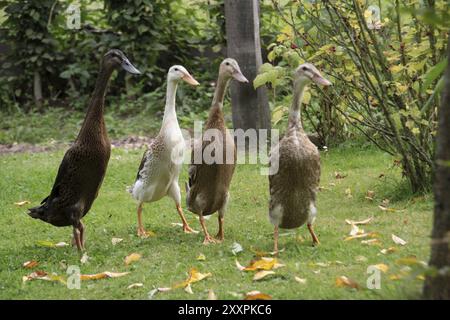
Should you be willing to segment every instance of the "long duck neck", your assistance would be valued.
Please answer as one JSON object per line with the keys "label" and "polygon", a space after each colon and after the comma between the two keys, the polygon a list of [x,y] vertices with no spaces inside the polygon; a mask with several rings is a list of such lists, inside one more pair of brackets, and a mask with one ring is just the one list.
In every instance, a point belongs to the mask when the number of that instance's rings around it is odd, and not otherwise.
{"label": "long duck neck", "polygon": [[107,136],[106,126],[104,120],[104,99],[109,80],[113,71],[113,68],[108,68],[102,67],[96,81],[95,88],[89,103],[89,105],[86,116],[79,134],[77,140],[83,140],[90,139],[101,136]]}
{"label": "long duck neck", "polygon": [[302,109],[302,101],[304,92],[306,88],[307,83],[304,81],[299,81],[297,80],[294,84],[294,90],[293,95],[288,124],[288,128],[295,128],[301,130],[303,130],[301,115]]}
{"label": "long duck neck", "polygon": [[178,123],[176,113],[175,107],[176,99],[176,95],[178,83],[178,81],[172,80],[168,80],[167,84],[166,95],[165,111],[164,112],[163,123],[162,128],[163,128],[168,124],[173,122]]}
{"label": "long duck neck", "polygon": [[212,105],[213,108],[216,107],[222,110],[225,93],[227,89],[228,85],[230,81],[230,77],[223,73],[219,73],[217,84],[214,95]]}

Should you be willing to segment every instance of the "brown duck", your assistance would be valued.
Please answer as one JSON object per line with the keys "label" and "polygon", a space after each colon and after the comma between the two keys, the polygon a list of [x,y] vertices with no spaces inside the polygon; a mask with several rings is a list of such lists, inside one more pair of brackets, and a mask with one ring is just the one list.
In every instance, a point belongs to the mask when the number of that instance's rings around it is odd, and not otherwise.
{"label": "brown duck", "polygon": [[67,150],[61,163],[50,195],[43,200],[40,206],[29,209],[29,215],[58,227],[65,226],[73,226],[73,239],[79,251],[84,249],[85,238],[84,233],[84,227],[81,219],[87,214],[96,198],[104,177],[110,156],[110,143],[104,121],[104,98],[110,76],[114,70],[120,67],[133,74],[140,74],[140,71],[135,68],[120,50],[112,49],[104,56],[93,94],[91,98],[83,125],[74,144]]}
{"label": "brown duck", "polygon": [[[248,80],[243,76],[238,64],[234,59],[227,58],[220,64],[218,80],[212,104],[209,115],[202,138],[194,142],[194,146],[191,159],[191,164],[189,168],[189,181],[186,186],[187,196],[187,205],[189,210],[199,216],[200,223],[204,233],[204,244],[213,243],[224,240],[224,232],[223,228],[224,218],[229,197],[229,188],[235,167],[236,159],[236,150],[233,138],[227,130],[222,110],[224,97],[226,90],[231,79],[233,78],[240,82],[248,82]],[[213,214],[218,211],[219,230],[215,240],[210,236],[205,225],[204,216]],[[205,159],[209,154],[212,159]]]}
{"label": "brown duck", "polygon": [[277,145],[271,150],[270,161],[270,167],[279,169],[269,176],[270,194],[269,216],[274,228],[274,251],[278,253],[278,228],[292,229],[297,228],[306,223],[313,239],[314,244],[318,245],[319,241],[312,227],[317,212],[315,204],[320,175],[320,157],[318,149],[309,139],[304,131],[300,120],[301,114],[301,102],[304,90],[309,83],[313,82],[326,86],[331,85],[312,64],[306,63],[298,67],[294,75],[294,85],[292,105],[289,117],[287,132]]}

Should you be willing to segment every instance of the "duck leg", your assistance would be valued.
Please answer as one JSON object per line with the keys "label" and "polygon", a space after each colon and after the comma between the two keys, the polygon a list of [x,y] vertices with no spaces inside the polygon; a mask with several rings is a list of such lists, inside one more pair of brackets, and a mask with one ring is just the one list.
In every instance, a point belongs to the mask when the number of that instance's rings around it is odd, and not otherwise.
{"label": "duck leg", "polygon": [[150,231],[146,231],[144,228],[142,218],[142,209],[143,205],[141,202],[138,206],[137,210],[138,222],[137,234],[139,237],[146,238],[150,236],[154,236],[154,233]]}
{"label": "duck leg", "polygon": [[80,232],[80,240],[82,247],[83,251],[85,248],[85,228],[84,224],[80,221],[79,223],[79,227],[78,228]]}
{"label": "duck leg", "polygon": [[200,223],[204,233],[204,239],[203,244],[206,245],[210,243],[216,243],[216,240],[212,237],[210,235],[207,230],[205,223],[204,218],[202,213],[200,213],[199,218]]}
{"label": "duck leg", "polygon": [[274,255],[278,255],[278,242],[279,230],[278,226],[275,226],[274,229]]}
{"label": "duck leg", "polygon": [[229,197],[229,193],[227,193],[225,201],[222,207],[219,209],[218,214],[218,220],[219,228],[216,238],[219,242],[222,242],[224,239],[224,216],[227,208]]}
{"label": "duck leg", "polygon": [[81,232],[78,226],[74,226],[73,229],[73,241],[77,247],[78,251],[82,251],[83,250],[83,246],[81,240]]}
{"label": "duck leg", "polygon": [[183,211],[180,204],[178,203],[177,202],[176,206],[178,214],[179,214],[183,224],[183,231],[186,233],[197,233],[199,232],[193,229],[189,226],[187,221],[183,213]]}
{"label": "duck leg", "polygon": [[316,246],[314,245],[319,245],[320,243],[320,242],[317,236],[314,231],[311,223],[308,223],[307,226],[310,233],[312,237],[313,241],[313,245]]}

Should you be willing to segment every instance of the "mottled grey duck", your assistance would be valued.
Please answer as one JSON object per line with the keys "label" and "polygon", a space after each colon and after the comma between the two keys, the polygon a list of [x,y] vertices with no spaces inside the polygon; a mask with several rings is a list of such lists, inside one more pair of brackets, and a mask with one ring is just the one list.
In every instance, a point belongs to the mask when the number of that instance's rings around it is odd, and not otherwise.
{"label": "mottled grey duck", "polygon": [[[270,166],[279,170],[269,175],[270,195],[269,214],[270,220],[274,227],[274,251],[278,253],[278,236],[279,228],[291,229],[298,228],[306,222],[314,244],[320,243],[312,227],[316,214],[316,193],[318,189],[320,176],[320,156],[317,147],[310,141],[301,124],[301,103],[305,87],[312,82],[326,86],[331,85],[311,63],[304,63],[297,68],[294,75],[294,82],[292,103],[288,123],[288,128],[286,133],[276,146],[272,148],[270,158]],[[273,162],[278,160],[278,166]]]}
{"label": "mottled grey duck", "polygon": [[73,145],[67,150],[61,163],[50,195],[44,199],[38,207],[30,208],[28,214],[32,217],[59,227],[64,226],[73,226],[73,241],[79,250],[83,250],[85,243],[85,229],[81,220],[88,212],[97,196],[105,174],[110,156],[110,143],[104,121],[104,97],[112,71],[121,67],[129,73],[136,74],[141,74],[120,50],[112,49],[103,58],[101,67],[82,127]]}
{"label": "mottled grey duck", "polygon": [[[213,243],[224,240],[224,231],[223,229],[224,217],[229,197],[229,188],[235,167],[236,159],[236,150],[233,138],[226,127],[222,110],[225,93],[229,83],[232,78],[238,81],[247,83],[248,81],[243,75],[237,62],[233,59],[227,58],[220,65],[218,79],[212,104],[202,137],[194,143],[189,171],[189,180],[186,186],[187,195],[186,202],[189,210],[198,215],[204,234],[204,244]],[[204,216],[213,214],[218,211],[219,230],[215,240],[210,236],[205,225]],[[214,159],[220,159],[223,161],[210,161],[203,156],[210,150]],[[217,135],[218,138],[213,138]]]}

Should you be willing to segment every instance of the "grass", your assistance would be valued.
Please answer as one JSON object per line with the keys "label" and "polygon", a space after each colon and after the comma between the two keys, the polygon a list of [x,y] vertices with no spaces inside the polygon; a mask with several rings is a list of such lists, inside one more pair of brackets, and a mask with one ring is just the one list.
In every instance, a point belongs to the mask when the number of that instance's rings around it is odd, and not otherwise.
{"label": "grass", "polygon": [[[202,234],[190,235],[183,234],[180,227],[171,226],[171,222],[180,222],[172,201],[166,198],[158,202],[144,206],[144,219],[146,228],[155,232],[157,237],[140,240],[135,234],[136,222],[135,203],[124,189],[133,182],[142,151],[113,150],[107,174],[98,198],[84,221],[87,228],[87,251],[90,258],[86,264],[80,264],[80,257],[73,247],[47,248],[36,245],[38,240],[63,241],[70,243],[71,229],[55,227],[27,217],[25,208],[14,205],[16,201],[29,200],[33,206],[48,194],[64,151],[35,154],[20,154],[0,156],[0,190],[2,240],[0,244],[0,299],[147,299],[149,290],[159,287],[168,287],[187,278],[187,271],[194,266],[201,272],[211,272],[213,276],[192,285],[194,295],[179,289],[155,295],[154,299],[207,299],[208,289],[212,289],[220,299],[234,299],[251,290],[257,290],[269,294],[275,299],[398,299],[419,298],[423,282],[412,273],[398,280],[388,279],[392,275],[398,273],[403,266],[396,264],[397,259],[413,255],[426,262],[429,257],[429,238],[432,216],[432,199],[430,195],[413,198],[407,196],[399,197],[395,190],[402,190],[399,168],[392,168],[392,158],[371,148],[344,147],[322,154],[322,172],[321,185],[327,188],[319,192],[316,230],[321,241],[321,246],[313,247],[306,227],[284,233],[280,240],[280,247],[285,249],[278,258],[287,266],[276,270],[276,275],[257,282],[252,281],[253,273],[238,271],[230,247],[236,241],[245,248],[237,257],[241,264],[247,265],[254,256],[250,248],[265,251],[272,251],[272,229],[267,216],[268,190],[267,177],[261,176],[256,165],[238,165],[232,184],[230,205],[225,220],[225,242],[217,245],[202,246]],[[22,277],[32,271],[23,268],[22,263],[33,259],[41,263],[36,269],[66,275],[66,265],[79,265],[84,275],[106,271],[130,271],[129,275],[119,278],[82,282],[81,290],[70,290],[58,282],[34,281],[22,283]],[[363,219],[374,216],[372,224],[362,226],[365,230],[378,233],[382,246],[362,245],[359,240],[342,241],[351,229],[344,219]],[[380,290],[366,290],[367,266],[381,263],[390,267],[386,274],[382,274]],[[361,284],[361,290],[336,287],[335,278],[345,275]],[[398,211],[381,211],[377,205],[385,198],[398,200],[389,204]],[[134,252],[141,253],[142,259],[126,267],[123,258]],[[396,246],[390,238],[392,233],[408,241],[406,246]],[[216,214],[206,223],[213,235],[217,229]],[[200,230],[199,224],[194,215],[187,213],[188,220],[195,229]],[[398,247],[395,253],[384,255],[380,253],[380,248]],[[368,189],[375,192],[374,202],[364,198]],[[114,237],[124,238],[122,242],[113,247],[110,240]],[[127,289],[128,285],[139,282],[145,285],[140,288]],[[305,285],[295,282],[294,276],[308,279]],[[335,179],[334,171],[349,175],[343,179]],[[207,257],[205,261],[195,260],[201,252]],[[180,180],[181,185],[186,179],[186,165]],[[326,267],[313,265],[320,262],[331,264]],[[357,256],[364,256],[368,261],[359,261]],[[332,263],[338,260],[343,264]]]}

